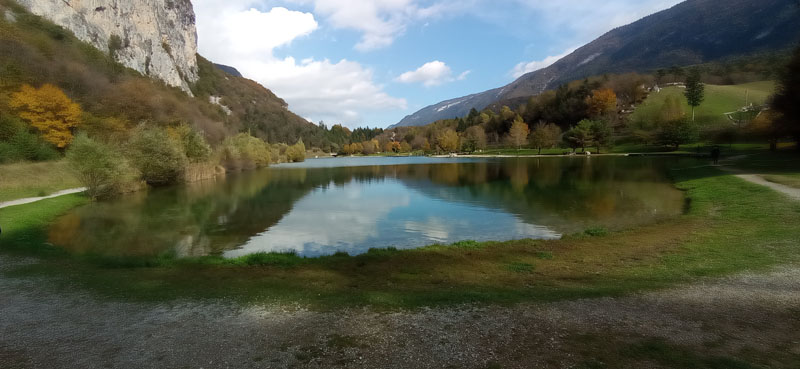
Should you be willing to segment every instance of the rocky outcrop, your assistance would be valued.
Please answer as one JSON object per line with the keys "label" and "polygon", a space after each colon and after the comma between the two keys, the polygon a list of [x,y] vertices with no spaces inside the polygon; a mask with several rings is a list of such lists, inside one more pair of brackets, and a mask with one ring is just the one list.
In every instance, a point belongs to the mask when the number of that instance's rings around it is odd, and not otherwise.
{"label": "rocky outcrop", "polygon": [[169,85],[178,87],[191,94],[189,86],[198,79],[197,55],[197,39],[193,7],[189,0],[18,0],[19,3],[33,13],[43,17],[73,32],[79,39],[92,44],[99,49],[109,51],[120,63],[141,73],[161,80]]}

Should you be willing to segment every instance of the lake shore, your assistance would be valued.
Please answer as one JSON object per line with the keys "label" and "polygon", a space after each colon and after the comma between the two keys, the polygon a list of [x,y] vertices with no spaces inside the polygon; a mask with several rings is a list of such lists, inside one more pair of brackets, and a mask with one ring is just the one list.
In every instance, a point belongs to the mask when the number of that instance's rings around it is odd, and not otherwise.
{"label": "lake shore", "polygon": [[[637,367],[755,367],[795,368],[800,362],[795,334],[800,325],[796,309],[800,296],[798,247],[800,202],[710,166],[673,168],[672,177],[691,202],[686,215],[660,223],[607,234],[576,234],[557,241],[516,241],[437,245],[415,250],[375,250],[363,255],[307,259],[289,255],[267,255],[225,264],[214,259],[145,261],[119,260],[116,264],[87,257],[73,257],[46,243],[45,227],[50,220],[87,200],[75,194],[0,210],[0,223],[5,225],[0,245],[0,361],[19,362],[21,367],[61,366],[78,367],[100,363],[118,367],[158,365],[314,367],[439,367],[451,365],[468,368],[580,366]],[[509,268],[524,263],[532,268]]]}

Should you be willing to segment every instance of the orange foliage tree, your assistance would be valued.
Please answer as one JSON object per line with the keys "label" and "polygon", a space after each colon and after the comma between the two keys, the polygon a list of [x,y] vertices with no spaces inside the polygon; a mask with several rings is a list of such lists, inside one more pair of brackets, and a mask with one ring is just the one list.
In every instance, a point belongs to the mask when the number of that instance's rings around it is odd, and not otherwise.
{"label": "orange foliage tree", "polygon": [[42,134],[43,138],[60,149],[66,148],[73,140],[73,130],[80,123],[82,112],[80,106],[74,102],[59,88],[48,83],[38,89],[26,84],[22,86],[21,90],[13,94],[9,103],[10,107],[16,111],[20,117],[27,121]]}
{"label": "orange foliage tree", "polygon": [[591,117],[599,117],[616,111],[617,103],[617,97],[612,89],[600,89],[593,91],[591,96],[587,97],[586,102],[588,106],[588,112]]}

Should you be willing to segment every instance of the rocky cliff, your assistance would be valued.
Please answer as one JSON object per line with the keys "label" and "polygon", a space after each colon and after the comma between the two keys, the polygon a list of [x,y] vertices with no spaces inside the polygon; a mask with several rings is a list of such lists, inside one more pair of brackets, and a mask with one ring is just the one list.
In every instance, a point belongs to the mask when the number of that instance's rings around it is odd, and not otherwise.
{"label": "rocky cliff", "polygon": [[191,94],[189,86],[198,79],[197,52],[197,39],[193,7],[189,0],[17,0],[20,4],[33,13],[42,16],[71,31],[80,39],[90,43],[102,50],[108,50],[120,63],[145,75],[159,79],[172,86],[176,86]]}

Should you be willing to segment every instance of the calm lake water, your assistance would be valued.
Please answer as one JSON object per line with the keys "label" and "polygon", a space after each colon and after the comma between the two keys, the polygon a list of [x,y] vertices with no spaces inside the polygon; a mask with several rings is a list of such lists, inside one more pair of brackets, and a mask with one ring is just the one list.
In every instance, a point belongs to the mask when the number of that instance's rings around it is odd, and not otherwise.
{"label": "calm lake water", "polygon": [[76,209],[58,219],[50,229],[50,241],[74,252],[126,256],[150,256],[168,254],[184,257],[214,254],[234,257],[258,252],[295,251],[302,256],[318,256],[343,251],[353,255],[366,252],[370,248],[414,248],[436,243],[446,244],[463,240],[553,239],[597,225],[616,230],[679,215],[684,207],[683,195],[669,183],[665,168],[671,159],[610,157],[479,159],[412,158],[353,158],[319,159],[233,175],[221,179],[133,194],[113,201],[93,203]]}

